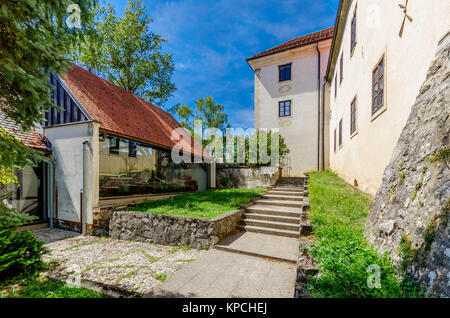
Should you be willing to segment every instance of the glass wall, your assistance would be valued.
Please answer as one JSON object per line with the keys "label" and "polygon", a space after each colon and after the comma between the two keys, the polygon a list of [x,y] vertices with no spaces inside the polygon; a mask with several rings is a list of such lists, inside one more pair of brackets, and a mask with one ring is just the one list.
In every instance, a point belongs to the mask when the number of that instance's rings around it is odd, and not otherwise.
{"label": "glass wall", "polygon": [[44,167],[40,164],[36,167],[25,166],[23,170],[17,170],[16,173],[18,183],[4,185],[0,185],[0,198],[3,204],[9,208],[13,208],[20,212],[29,214],[38,217],[38,220],[44,220],[43,205],[43,194],[42,169]]}
{"label": "glass wall", "polygon": [[170,152],[158,149],[133,141],[112,136],[104,136],[100,135],[99,149],[100,153],[99,159],[100,197],[107,197],[146,194],[178,192],[185,192],[201,190],[205,190],[207,186],[207,177],[206,168],[199,164],[175,164],[170,157]]}

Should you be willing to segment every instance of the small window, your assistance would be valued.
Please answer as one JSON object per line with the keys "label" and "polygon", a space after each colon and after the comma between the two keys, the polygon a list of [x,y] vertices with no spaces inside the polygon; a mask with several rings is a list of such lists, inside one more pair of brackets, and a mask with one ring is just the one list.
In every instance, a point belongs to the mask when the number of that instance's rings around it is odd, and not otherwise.
{"label": "small window", "polygon": [[351,28],[351,51],[350,49],[351,55],[352,55],[354,48],[356,45],[356,31],[357,13],[357,7],[355,7],[354,14],[352,19]]}
{"label": "small window", "polygon": [[373,114],[383,107],[384,103],[383,99],[384,93],[384,56],[375,68],[373,72],[372,79],[372,114]]}
{"label": "small window", "polygon": [[283,102],[279,102],[279,117],[283,117],[290,116],[291,114],[291,101],[281,101]]}
{"label": "small window", "polygon": [[337,96],[337,73],[335,76],[335,99]]}
{"label": "small window", "polygon": [[343,129],[342,124],[342,118],[339,123],[339,146],[342,146],[342,127]]}
{"label": "small window", "polygon": [[336,152],[337,148],[336,141],[336,137],[337,133],[335,128],[334,133],[334,152]]}
{"label": "small window", "polygon": [[136,157],[137,151],[137,143],[135,142],[130,141],[129,143],[128,156],[131,157]]}
{"label": "small window", "polygon": [[284,81],[291,80],[291,64],[285,64],[287,65],[283,65],[279,66],[279,80],[280,82]]}
{"label": "small window", "polygon": [[351,104],[350,111],[351,114],[350,119],[351,117],[350,124],[350,135],[352,135],[356,130],[356,97],[355,97]]}
{"label": "small window", "polygon": [[120,142],[119,138],[113,137],[110,138],[109,147],[109,153],[115,155],[119,155],[120,147]]}
{"label": "small window", "polygon": [[340,84],[342,83],[343,79],[343,53],[341,54],[340,63]]}

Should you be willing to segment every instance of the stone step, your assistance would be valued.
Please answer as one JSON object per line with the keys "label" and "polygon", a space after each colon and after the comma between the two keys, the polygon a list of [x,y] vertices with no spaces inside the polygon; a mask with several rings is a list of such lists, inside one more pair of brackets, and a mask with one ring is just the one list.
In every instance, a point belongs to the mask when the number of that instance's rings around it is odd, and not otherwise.
{"label": "stone step", "polygon": [[261,197],[261,198],[269,200],[280,200],[297,201],[302,201],[303,198],[301,196],[285,195],[266,194],[262,194]]}
{"label": "stone step", "polygon": [[276,206],[256,204],[246,208],[246,213],[249,214],[253,213],[260,214],[279,216],[283,216],[294,217],[300,218],[302,215],[302,211],[301,207],[294,207]]}
{"label": "stone step", "polygon": [[282,222],[276,222],[263,220],[247,219],[242,219],[241,222],[242,225],[246,225],[276,229],[278,229],[296,231],[299,233],[300,229],[300,225],[299,224],[295,224]]}
{"label": "stone step", "polygon": [[302,191],[287,191],[275,189],[272,189],[266,192],[267,194],[284,195],[290,195],[299,196],[303,196],[304,192]]}
{"label": "stone step", "polygon": [[298,238],[300,236],[299,235],[298,231],[286,230],[261,227],[246,225],[239,225],[238,228],[245,231],[274,235],[288,237]]}
{"label": "stone step", "polygon": [[244,215],[244,219],[257,220],[261,220],[273,222],[279,222],[295,224],[300,224],[300,217],[283,216],[277,215],[262,214],[254,213],[245,213]]}
{"label": "stone step", "polygon": [[213,247],[216,249],[225,251],[233,253],[243,254],[245,255],[263,258],[268,258],[284,262],[285,262],[296,265],[297,261],[295,258],[289,258],[281,256],[278,256],[266,255],[266,253],[261,253],[250,251],[243,250],[217,244]]}
{"label": "stone step", "polygon": [[291,191],[304,191],[304,188],[302,187],[296,187],[280,186],[276,186],[270,189],[274,190]]}
{"label": "stone step", "polygon": [[264,199],[259,199],[254,201],[255,203],[256,204],[261,205],[280,206],[289,207],[302,208],[302,204],[301,201],[289,200],[282,200]]}

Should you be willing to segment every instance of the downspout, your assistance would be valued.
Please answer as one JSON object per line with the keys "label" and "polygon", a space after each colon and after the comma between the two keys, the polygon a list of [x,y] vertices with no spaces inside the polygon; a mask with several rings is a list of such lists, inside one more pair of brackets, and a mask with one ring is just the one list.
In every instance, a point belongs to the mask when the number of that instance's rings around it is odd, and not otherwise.
{"label": "downspout", "polygon": [[326,170],[325,169],[325,156],[324,151],[325,147],[324,143],[325,119],[325,87],[327,83],[326,77],[323,78],[322,87],[322,141],[321,139],[322,147],[322,171]]}
{"label": "downspout", "polygon": [[318,118],[317,127],[317,137],[318,135],[317,144],[317,170],[320,171],[320,126],[321,122],[320,117],[320,106],[321,108],[320,101],[321,97],[320,95],[321,85],[320,76],[321,60],[321,56],[320,51],[318,46],[319,42],[320,41],[316,41],[316,47],[318,59],[317,64],[317,78],[318,96],[317,109],[318,115],[317,120]]}
{"label": "downspout", "polygon": [[85,194],[85,148],[88,143],[88,141],[87,140],[82,143],[82,187],[80,193],[80,230],[83,235],[85,234],[85,224],[83,216],[84,216],[84,206],[85,202],[84,198]]}
{"label": "downspout", "polygon": [[49,170],[48,168],[47,175],[48,184],[47,199],[48,207],[49,223],[49,227],[53,229],[53,164],[54,163],[49,160],[45,159],[41,160],[47,164],[48,164]]}

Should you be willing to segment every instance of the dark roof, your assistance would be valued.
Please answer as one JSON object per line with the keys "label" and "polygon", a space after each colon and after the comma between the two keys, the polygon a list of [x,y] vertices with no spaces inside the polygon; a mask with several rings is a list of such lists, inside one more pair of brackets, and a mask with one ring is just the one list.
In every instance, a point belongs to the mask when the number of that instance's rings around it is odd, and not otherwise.
{"label": "dark roof", "polygon": [[[73,68],[61,77],[62,80],[75,97],[94,120],[100,122],[100,128],[107,131],[143,141],[153,145],[170,149],[179,141],[172,141],[171,136],[174,129],[183,127],[169,113],[120,87],[113,84],[85,69],[73,64]],[[200,147],[194,147],[193,143],[189,144],[183,140],[183,150],[202,157],[202,153],[207,158],[211,157]]]}
{"label": "dark roof", "polygon": [[286,42],[267,50],[257,54],[247,59],[249,61],[261,57],[277,53],[286,50],[298,47],[312,43],[330,38],[334,37],[333,36],[334,27],[329,28],[312,33],[298,37]]}
{"label": "dark roof", "polygon": [[31,148],[44,151],[48,150],[46,143],[48,144],[48,142],[43,135],[33,130],[34,131],[25,132],[21,131],[19,125],[13,121],[13,120],[6,116],[7,115],[0,110],[0,126],[5,128],[9,133],[11,135],[16,137],[21,140],[23,144]]}

